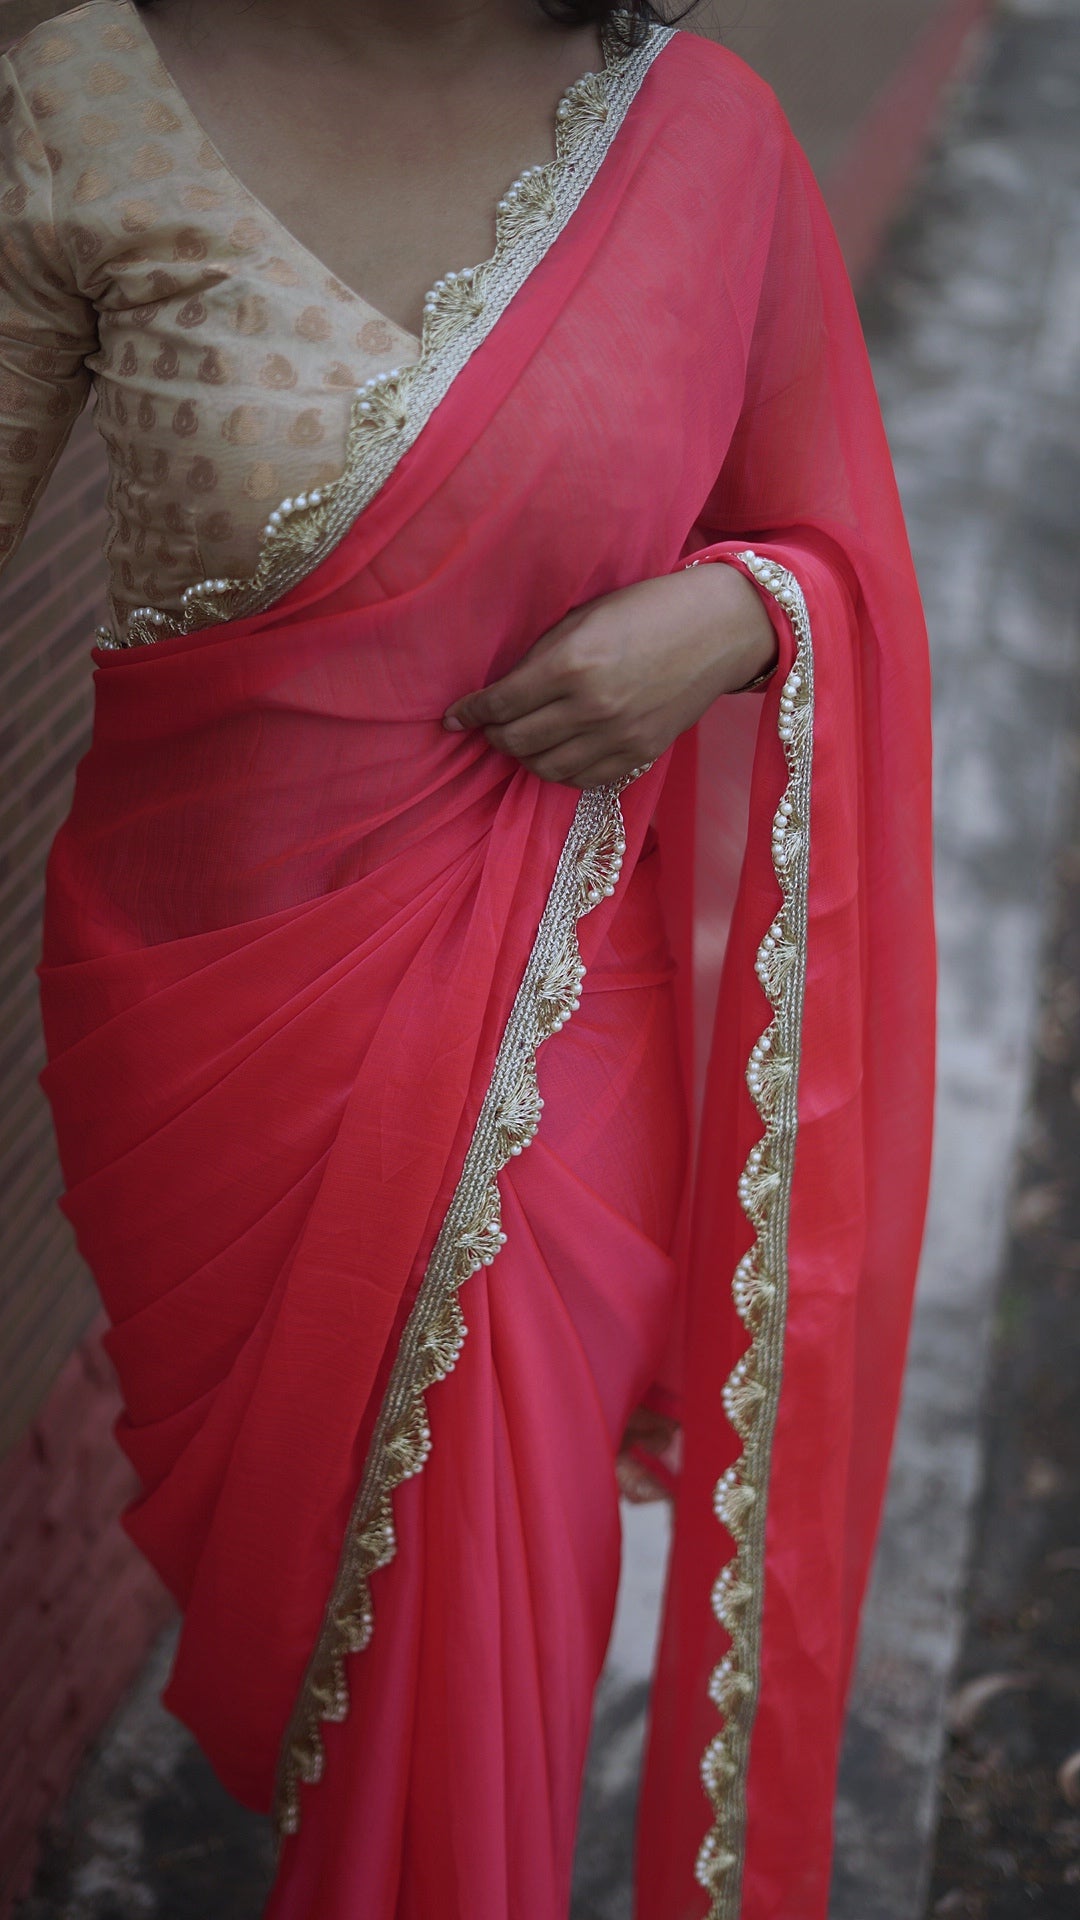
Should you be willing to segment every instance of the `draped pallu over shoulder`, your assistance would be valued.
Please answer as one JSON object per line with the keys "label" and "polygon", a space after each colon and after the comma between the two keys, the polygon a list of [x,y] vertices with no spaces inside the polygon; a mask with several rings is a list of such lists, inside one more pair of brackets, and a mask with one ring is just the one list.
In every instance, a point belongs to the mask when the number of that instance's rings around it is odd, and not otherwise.
{"label": "draped pallu over shoulder", "polygon": [[[825,1920],[838,1737],[896,1409],[927,1180],[932,1027],[927,664],[919,602],[865,351],[837,247],[805,163],[769,91],[729,54],[687,33],[655,29],[575,93],[556,161],[504,207],[495,257],[435,292],[418,363],[357,402],[347,470],[334,487],[274,510],[254,580],[195,583],[183,619],[141,617],[97,653],[95,734],[50,860],[42,993],[67,1212],[104,1296],[126,1408],[117,1433],[143,1484],[125,1523],[184,1608],[168,1697],[233,1793],[276,1814],[282,1845],[271,1920],[409,1915],[561,1920],[593,1685],[603,1655],[619,1552],[612,1459],[625,1415],[651,1386],[680,1414],[686,1439],[638,1838],[640,1920]],[[439,723],[452,699],[501,675],[574,606],[692,562],[739,566],[762,594],[778,633],[782,667],[765,693],[726,701],[628,785],[578,796]]]}

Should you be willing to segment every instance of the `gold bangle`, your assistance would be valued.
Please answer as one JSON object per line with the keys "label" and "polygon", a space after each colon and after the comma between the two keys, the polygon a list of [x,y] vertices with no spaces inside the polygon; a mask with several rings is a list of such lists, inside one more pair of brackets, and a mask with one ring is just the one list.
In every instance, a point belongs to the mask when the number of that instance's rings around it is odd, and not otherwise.
{"label": "gold bangle", "polygon": [[729,691],[736,694],[751,692],[761,689],[769,683],[777,671],[779,664],[779,656],[772,665],[741,686]]}
{"label": "gold bangle", "polygon": [[[728,690],[730,694],[740,694],[759,690],[768,684],[775,674],[779,665],[779,648],[777,657],[771,665],[749,681],[736,688]],[[725,556],[715,561],[698,557],[685,562],[681,570],[685,571],[703,564],[732,564],[732,560]]]}

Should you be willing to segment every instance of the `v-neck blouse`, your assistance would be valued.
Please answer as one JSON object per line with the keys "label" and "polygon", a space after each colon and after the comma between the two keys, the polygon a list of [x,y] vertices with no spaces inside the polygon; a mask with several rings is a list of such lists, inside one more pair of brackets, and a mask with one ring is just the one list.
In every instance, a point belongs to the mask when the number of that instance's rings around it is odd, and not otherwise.
{"label": "v-neck blouse", "polygon": [[249,193],[206,138],[128,0],[92,0],[30,31],[0,62],[0,566],[17,546],[31,511],[89,393],[109,458],[107,558],[112,621],[118,633],[138,605],[177,611],[184,588],[208,575],[245,578],[254,572],[266,516],[285,497],[320,487],[342,473],[352,400],[365,378],[417,360],[421,343],[342,284]]}

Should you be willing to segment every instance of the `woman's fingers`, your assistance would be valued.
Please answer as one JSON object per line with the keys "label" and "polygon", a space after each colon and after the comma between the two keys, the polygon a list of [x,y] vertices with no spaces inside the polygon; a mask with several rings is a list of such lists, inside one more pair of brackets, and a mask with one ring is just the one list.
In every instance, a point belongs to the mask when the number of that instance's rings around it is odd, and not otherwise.
{"label": "woman's fingers", "polygon": [[544,751],[522,758],[522,764],[540,778],[562,784],[576,784],[574,777],[577,770],[586,766],[597,756],[595,746],[588,735],[575,735]]}
{"label": "woman's fingers", "polygon": [[442,718],[444,727],[451,732],[471,728],[502,727],[545,708],[559,700],[563,693],[563,681],[555,651],[534,647],[511,672],[489,686],[469,694],[451,704]]}
{"label": "woman's fingers", "polygon": [[502,725],[487,725],[484,730],[489,743],[499,751],[527,763],[535,757],[568,744],[580,731],[582,722],[575,714],[573,702],[565,698],[557,700]]}
{"label": "woman's fingers", "polygon": [[642,756],[624,750],[598,754],[598,745],[595,735],[580,734],[547,752],[522,760],[529,770],[546,780],[582,788],[596,787],[624,777],[641,764]]}

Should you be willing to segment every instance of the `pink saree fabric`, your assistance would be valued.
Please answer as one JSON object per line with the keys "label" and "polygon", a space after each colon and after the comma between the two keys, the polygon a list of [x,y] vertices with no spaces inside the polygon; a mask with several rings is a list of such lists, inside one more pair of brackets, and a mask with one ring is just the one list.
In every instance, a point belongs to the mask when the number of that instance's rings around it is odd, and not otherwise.
{"label": "pink saree fabric", "polygon": [[[580,923],[583,1004],[538,1056],[544,1114],[535,1144],[502,1173],[504,1247],[461,1288],[467,1338],[454,1370],[430,1390],[431,1456],[393,1496],[397,1554],[372,1578],[373,1640],[348,1658],[348,1714],[324,1732],[324,1778],[304,1787],[268,1909],[275,1920],[564,1920],[591,1697],[610,1626],[619,1552],[613,1457],[628,1412],[651,1387],[682,1414],[686,1445],[639,1839],[641,1920],[741,1913],[744,1920],[823,1920],[827,1895],[833,1777],[853,1641],[883,1490],[925,1197],[932,1029],[926,640],[880,421],[848,286],[807,168],[768,92],[730,55],[680,32],[659,51],[581,202],[344,539],[270,609],[125,653],[98,653],[95,734],[50,862],[42,993],[67,1209],[107,1305],[126,1410],[117,1433],[145,1489],[125,1522],[184,1608],[183,1637],[166,1697],[238,1797],[264,1809],[321,1623],[394,1356],[459,1174],[578,798],[438,723],[452,698],[499,675],[573,606],[701,555],[734,563],[749,545],[799,581],[813,632],[814,706],[807,707],[807,647],[771,592],[783,667],[765,697],[725,702],[623,793],[623,877]],[[767,1209],[783,1209],[783,1340],[756,1344],[747,1394],[769,1408],[768,1474],[743,1490],[764,1529],[739,1550],[755,1626],[718,1808],[701,1795],[700,1758],[725,1723],[708,1689],[729,1640],[710,1595],[737,1543],[715,1518],[714,1488],[741,1452],[723,1388],[748,1339],[731,1280],[754,1238],[738,1181],[763,1125],[743,1076],[771,1015],[754,963],[782,902],[774,826],[793,762],[778,729],[801,661],[801,767],[812,774],[794,1158],[758,1168]],[[714,1815],[718,1833],[699,1880],[694,1861]]]}

